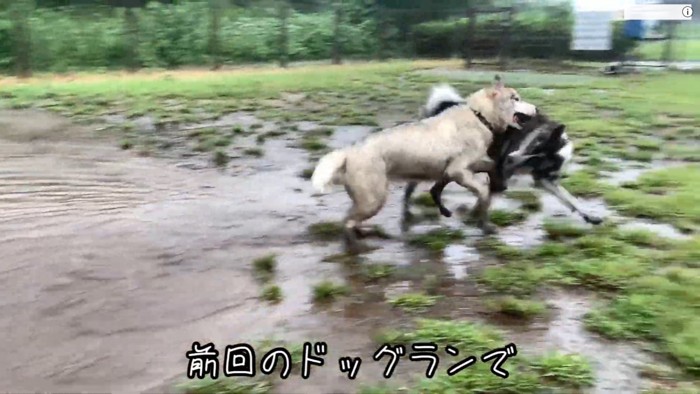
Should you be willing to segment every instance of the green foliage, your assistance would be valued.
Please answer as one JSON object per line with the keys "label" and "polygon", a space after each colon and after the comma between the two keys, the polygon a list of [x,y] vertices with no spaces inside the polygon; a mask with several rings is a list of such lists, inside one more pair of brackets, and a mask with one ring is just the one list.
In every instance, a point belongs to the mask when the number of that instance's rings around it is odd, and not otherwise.
{"label": "green foliage", "polygon": [[[571,33],[573,25],[573,15],[568,4],[558,6],[534,7],[517,13],[511,26],[510,47],[510,56],[533,58],[562,58],[566,57],[589,58],[593,56],[606,58],[619,56],[633,47],[634,41],[625,38],[620,24],[614,25],[613,50],[608,53],[590,55],[590,52],[574,53],[570,52]],[[419,56],[434,57],[448,57],[461,52],[465,45],[470,22],[468,18],[429,21],[415,25],[412,30],[415,50]],[[501,33],[494,25],[501,23],[501,15],[477,15],[473,41],[469,45],[477,56],[498,57],[501,46]]]}
{"label": "green foliage", "polygon": [[[203,1],[188,1],[171,4],[151,0],[146,7],[134,9],[135,27],[124,18],[124,9],[85,4],[37,9],[29,13],[31,63],[34,71],[66,71],[81,69],[123,68],[132,65],[153,68],[165,68],[209,64],[214,60],[230,64],[277,61],[279,57],[281,21],[277,10],[252,2],[243,8],[230,6],[214,12]],[[381,45],[385,55],[405,55],[409,53],[425,57],[448,57],[462,51],[469,21],[465,18],[444,20],[445,10],[468,7],[467,3],[412,8],[400,13],[379,11],[370,1],[344,1],[339,29],[341,49],[344,57],[372,58]],[[511,55],[517,57],[544,58],[571,56],[569,48],[573,20],[570,8],[565,6],[534,7],[519,11],[514,18],[510,38]],[[320,3],[313,7],[298,7],[290,12],[288,23],[288,54],[291,61],[328,59],[332,56],[336,19],[332,6]],[[479,15],[472,47],[478,50],[477,56],[497,56],[501,46],[501,32],[492,26],[499,23],[500,15]],[[12,68],[12,16],[0,10],[0,71]],[[623,36],[621,27],[616,24],[613,50],[601,56],[616,56],[632,48],[634,43]],[[577,57],[591,57],[589,52],[573,54]],[[465,15],[459,12],[449,15]]]}
{"label": "green foliage", "polygon": [[[30,18],[32,66],[37,71],[67,71],[79,69],[122,68],[130,64],[130,46],[135,45],[137,64],[143,67],[164,68],[208,64],[212,55],[211,35],[211,13],[206,5],[196,1],[171,5],[153,1],[146,6],[135,10],[138,28],[136,33],[137,41],[131,39],[125,26],[124,9],[89,6],[78,7],[42,8],[33,11]],[[225,63],[264,62],[276,61],[279,53],[280,20],[276,14],[255,9],[228,8],[220,14],[217,53]],[[307,14],[292,12],[289,19],[289,60],[313,60],[330,58],[332,49],[335,19],[333,12],[327,9],[321,12]],[[346,17],[340,26],[344,56],[370,57],[376,48],[375,24],[371,19],[349,24]],[[11,16],[0,11],[0,70],[11,68]]]}

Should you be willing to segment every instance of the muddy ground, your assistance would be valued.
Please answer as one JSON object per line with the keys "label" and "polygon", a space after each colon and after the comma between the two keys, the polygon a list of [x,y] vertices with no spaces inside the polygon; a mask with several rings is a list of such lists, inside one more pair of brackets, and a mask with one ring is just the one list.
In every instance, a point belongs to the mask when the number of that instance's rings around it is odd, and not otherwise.
{"label": "muddy ground", "polygon": [[[442,259],[405,245],[398,225],[403,184],[394,185],[387,207],[370,223],[382,225],[393,239],[368,241],[381,248],[366,256],[366,261],[396,265],[401,273],[387,283],[370,284],[355,280],[356,267],[322,261],[342,251],[338,241],[318,242],[310,239],[306,228],[315,222],[339,220],[350,202],[343,191],[315,197],[308,181],[298,175],[309,166],[309,155],[286,136],[266,141],[264,157],[240,156],[224,171],[196,158],[148,158],[118,148],[113,141],[96,139],[91,130],[42,111],[0,111],[0,243],[3,257],[0,272],[2,287],[0,386],[1,391],[102,392],[166,391],[183,378],[187,367],[185,356],[193,341],[213,342],[221,352],[225,345],[274,338],[291,343],[326,341],[330,350],[325,367],[313,369],[311,379],[290,378],[275,385],[277,393],[354,393],[363,385],[381,383],[384,364],[370,360],[377,346],[373,336],[386,327],[399,327],[412,317],[386,304],[385,295],[424,289],[428,275],[437,278],[442,299],[427,315],[444,318],[487,319],[478,301],[479,290],[470,277],[491,262],[472,246],[481,234],[455,218],[441,219],[441,223],[464,229],[469,240],[462,245],[448,247]],[[529,325],[500,323],[523,354],[538,354],[553,349],[579,353],[592,359],[597,381],[591,392],[637,392],[643,384],[637,370],[649,357],[628,344],[609,343],[585,331],[581,319],[590,306],[590,296],[562,290],[551,295],[552,316]],[[542,197],[545,209],[519,225],[501,231],[500,238],[513,246],[534,246],[543,239],[542,218],[569,214],[564,207],[547,197]],[[276,253],[278,262],[275,280],[284,296],[277,306],[260,300],[261,284],[253,272],[251,260]],[[349,284],[351,295],[325,308],[312,303],[312,286],[326,278]],[[351,382],[337,370],[339,356],[363,357],[359,378]],[[367,134],[371,128],[355,127],[335,130],[333,145],[344,145]],[[446,193],[447,206],[471,205],[474,199],[451,184]],[[391,383],[405,385],[416,368],[402,363]],[[613,215],[600,200],[586,200],[583,204],[597,214]],[[501,197],[494,207],[514,208],[518,203]],[[239,116],[223,122],[245,124],[254,120]],[[410,232],[426,231],[435,225],[416,225]]]}

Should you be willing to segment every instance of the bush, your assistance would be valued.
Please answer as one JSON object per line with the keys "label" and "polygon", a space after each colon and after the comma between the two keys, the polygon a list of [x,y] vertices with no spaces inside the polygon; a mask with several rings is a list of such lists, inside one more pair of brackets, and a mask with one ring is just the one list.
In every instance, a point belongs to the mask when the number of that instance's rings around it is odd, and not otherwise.
{"label": "bush", "polygon": [[[31,60],[34,71],[64,71],[83,69],[123,68],[134,62],[143,67],[173,67],[209,64],[211,55],[209,42],[211,14],[205,2],[189,1],[173,5],[150,1],[145,8],[134,10],[138,26],[137,42],[127,34],[123,9],[100,6],[41,8],[32,11],[29,20],[31,43]],[[448,57],[463,51],[469,21],[465,18],[431,21],[415,25],[407,37],[396,30],[402,20],[381,20],[384,37],[379,41],[377,15],[357,5],[349,8],[339,28],[343,57],[371,58],[381,44],[384,54],[398,55],[408,51],[422,57]],[[634,47],[635,42],[624,37],[622,24],[616,23],[614,33],[614,50],[603,53],[588,52],[572,53],[569,49],[573,19],[568,5],[529,9],[518,13],[513,22],[510,40],[511,56],[535,58],[570,57],[581,59],[606,59],[619,56]],[[271,62],[278,60],[280,21],[275,11],[262,8],[230,8],[220,11],[219,57],[225,63]],[[296,61],[326,59],[331,58],[336,18],[331,10],[312,13],[291,12],[289,19],[289,58]],[[480,15],[472,47],[475,56],[497,56],[501,46],[500,15]],[[8,12],[0,12],[0,71],[12,69],[12,22]],[[131,45],[136,45],[137,58],[131,59]]]}
{"label": "bush", "polygon": [[[615,22],[613,26],[613,50],[603,52],[575,52],[570,50],[574,18],[570,8],[565,5],[559,6],[545,7],[518,12],[511,25],[510,46],[510,56],[530,58],[559,58],[574,57],[579,59],[604,60],[619,57],[634,47],[635,41],[625,37],[622,23]],[[419,24],[413,27],[413,40],[417,55],[427,57],[449,57],[456,54],[462,54],[466,43],[469,20],[465,18],[448,20],[432,21]],[[500,24],[500,17],[495,15],[479,15],[474,33],[474,39],[470,46],[474,56],[494,57],[499,55],[502,35],[500,29],[494,26]]]}

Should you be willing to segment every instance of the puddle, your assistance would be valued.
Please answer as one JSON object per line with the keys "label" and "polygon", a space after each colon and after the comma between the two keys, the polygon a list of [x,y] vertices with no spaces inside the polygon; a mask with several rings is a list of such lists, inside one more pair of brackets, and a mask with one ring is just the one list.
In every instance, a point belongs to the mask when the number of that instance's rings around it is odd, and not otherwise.
{"label": "puddle", "polygon": [[643,387],[643,382],[639,376],[639,371],[642,366],[651,361],[651,357],[627,344],[608,341],[598,337],[585,330],[582,317],[591,309],[591,301],[586,296],[562,291],[558,291],[548,302],[555,308],[553,320],[538,327],[533,327],[527,331],[513,332],[510,336],[514,342],[523,353],[535,355],[558,351],[565,353],[578,353],[590,360],[596,377],[596,384],[590,393],[633,393],[640,392]]}
{"label": "puddle", "polygon": [[[34,141],[30,143],[2,141],[0,152],[3,162],[2,183],[2,207],[0,244],[5,254],[0,275],[6,291],[0,327],[4,333],[0,346],[25,343],[21,350],[0,361],[8,367],[0,371],[3,386],[14,392],[37,391],[98,392],[109,386],[114,391],[136,392],[155,387],[174,376],[181,377],[186,369],[184,354],[195,340],[214,342],[221,352],[224,345],[240,342],[252,343],[269,335],[344,343],[341,349],[360,345],[345,340],[367,334],[346,320],[344,329],[311,304],[312,286],[326,278],[343,278],[339,265],[320,263],[325,256],[340,252],[340,243],[310,244],[306,241],[306,227],[324,217],[339,221],[350,200],[336,195],[326,196],[321,210],[308,182],[297,176],[307,164],[307,153],[280,140],[267,141],[265,159],[242,159],[224,172],[213,170],[193,171],[176,167],[172,161],[141,158],[112,146],[102,146],[93,141]],[[283,301],[276,306],[258,301],[261,286],[252,273],[252,260],[271,253],[278,255],[274,282],[282,289]],[[397,234],[400,208],[397,197],[386,208],[380,223]],[[70,136],[71,123],[24,131]],[[35,116],[27,113],[22,118],[6,117],[16,130],[39,127],[23,120]],[[211,124],[219,126],[234,122],[259,123],[254,117],[231,117]],[[337,380],[328,387],[349,387]]]}
{"label": "puddle", "polygon": [[651,163],[645,164],[621,160],[608,160],[616,165],[620,168],[614,172],[610,171],[601,171],[601,175],[603,176],[606,183],[617,186],[630,182],[634,182],[643,174],[650,171],[658,170],[682,165],[685,164],[681,162],[665,161],[654,161]]}
{"label": "puddle", "polygon": [[670,224],[657,223],[647,220],[635,219],[619,226],[623,230],[645,230],[656,234],[661,237],[676,240],[687,240],[692,237],[681,232]]}
{"label": "puddle", "polygon": [[[573,213],[554,196],[542,190],[524,187],[532,184],[531,179],[524,177],[518,177],[511,182],[515,185],[509,185],[510,190],[526,190],[533,191],[538,194],[541,206],[541,211],[530,214],[525,221],[499,230],[498,237],[501,241],[512,246],[528,249],[541,245],[547,236],[543,228],[543,224],[547,220],[555,218],[563,218],[580,223],[583,227],[591,227],[577,213]],[[608,208],[603,199],[595,198],[593,199],[578,199],[579,204],[583,210],[591,214],[605,218],[611,218],[616,217],[616,213]],[[517,206],[506,205],[504,209],[514,209],[520,206],[516,201]]]}
{"label": "puddle", "polygon": [[446,247],[443,253],[444,254],[443,261],[447,264],[450,271],[456,280],[460,280],[466,278],[468,275],[469,265],[480,261],[481,257],[478,251],[474,247],[460,244],[456,244]]}

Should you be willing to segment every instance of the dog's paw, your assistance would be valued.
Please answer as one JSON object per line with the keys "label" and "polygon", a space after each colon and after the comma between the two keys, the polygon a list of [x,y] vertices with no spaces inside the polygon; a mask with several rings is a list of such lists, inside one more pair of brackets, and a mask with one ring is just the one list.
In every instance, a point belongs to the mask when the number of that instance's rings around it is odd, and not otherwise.
{"label": "dog's paw", "polygon": [[439,207],[440,214],[445,217],[449,218],[452,216],[452,212],[448,209],[444,207]]}
{"label": "dog's paw", "polygon": [[598,225],[602,224],[603,220],[603,219],[597,216],[589,215],[584,215],[584,217],[583,217],[586,222],[594,225]]}

